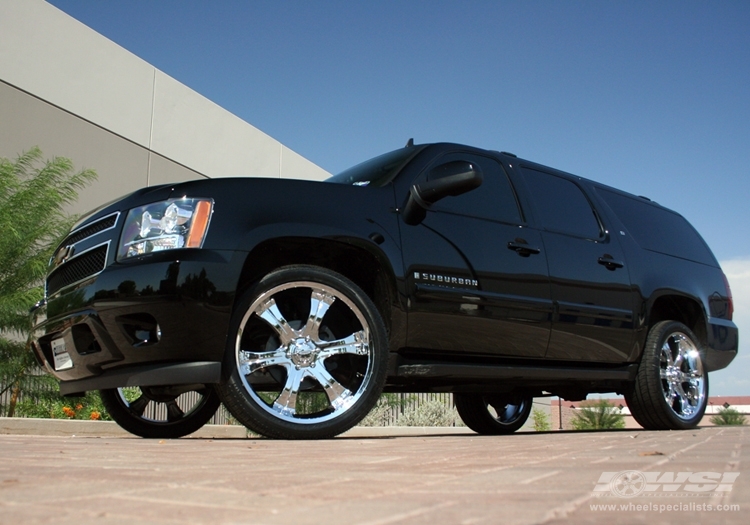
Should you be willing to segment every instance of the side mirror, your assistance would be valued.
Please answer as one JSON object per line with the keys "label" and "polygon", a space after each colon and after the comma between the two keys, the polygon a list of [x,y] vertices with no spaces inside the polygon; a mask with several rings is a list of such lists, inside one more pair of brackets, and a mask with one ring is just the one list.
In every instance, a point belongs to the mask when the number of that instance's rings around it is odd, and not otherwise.
{"label": "side mirror", "polygon": [[480,186],[483,179],[481,170],[476,164],[466,161],[452,161],[438,166],[429,171],[427,182],[411,186],[402,216],[405,222],[410,225],[416,225],[422,222],[426,216],[426,211],[436,202],[448,196],[457,196],[472,190]]}

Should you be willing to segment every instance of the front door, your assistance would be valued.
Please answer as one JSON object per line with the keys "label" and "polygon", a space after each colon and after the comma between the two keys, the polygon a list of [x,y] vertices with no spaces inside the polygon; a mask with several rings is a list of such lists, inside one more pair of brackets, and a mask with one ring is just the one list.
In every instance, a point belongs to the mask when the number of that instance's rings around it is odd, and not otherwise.
{"label": "front door", "polygon": [[402,225],[402,242],[408,289],[408,347],[448,353],[544,358],[550,333],[552,309],[546,259],[540,231],[528,227],[519,208],[514,190],[502,166],[492,158],[470,153],[448,153],[433,161],[414,182],[428,180],[434,168],[448,162],[460,160],[477,164],[483,173],[483,182],[480,187],[462,195],[444,198],[431,207],[422,223],[416,226]]}

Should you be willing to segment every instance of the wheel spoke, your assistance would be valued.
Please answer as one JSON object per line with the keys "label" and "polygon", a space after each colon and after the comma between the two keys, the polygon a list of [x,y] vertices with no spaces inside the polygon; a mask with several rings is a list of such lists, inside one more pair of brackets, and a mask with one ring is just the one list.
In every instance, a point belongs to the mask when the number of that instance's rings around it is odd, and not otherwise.
{"label": "wheel spoke", "polygon": [[345,338],[335,341],[323,342],[318,345],[320,350],[319,355],[319,360],[323,360],[334,355],[341,354],[367,355],[369,351],[369,347],[367,341],[368,338],[365,330],[360,330]]}
{"label": "wheel spoke", "polygon": [[691,415],[693,410],[690,401],[689,397],[683,388],[681,384],[677,384],[675,388],[679,405],[679,410],[680,414],[684,417]]}
{"label": "wheel spoke", "polygon": [[167,422],[173,422],[182,419],[185,415],[184,411],[180,408],[176,402],[176,400],[173,400],[166,403],[167,413]]}
{"label": "wheel spoke", "polygon": [[310,372],[323,388],[328,398],[332,408],[335,410],[339,410],[345,407],[349,404],[352,393],[342,385],[322,366],[318,366],[310,369]]}
{"label": "wheel spoke", "polygon": [[147,406],[150,402],[150,399],[143,394],[141,396],[129,404],[131,411],[138,415],[140,418],[144,413]]}
{"label": "wheel spoke", "polygon": [[325,315],[330,307],[335,302],[336,297],[329,293],[323,290],[313,289],[311,296],[310,310],[306,324],[300,335],[309,337],[314,341],[320,341],[319,331],[320,326]]}
{"label": "wheel spoke", "polygon": [[664,346],[662,348],[662,355],[666,360],[666,365],[669,367],[674,366],[673,352],[671,346],[669,342],[665,342]]}
{"label": "wheel spoke", "polygon": [[256,371],[273,366],[282,366],[289,367],[291,364],[289,359],[283,349],[279,348],[268,352],[239,351],[239,372],[244,375],[249,375]]}
{"label": "wheel spoke", "polygon": [[295,336],[295,332],[281,313],[274,299],[270,299],[261,304],[255,312],[258,316],[269,324],[277,333],[281,341],[282,345],[286,344],[292,340]]}
{"label": "wheel spoke", "polygon": [[287,373],[287,379],[280,395],[275,401],[273,405],[273,409],[283,415],[293,417],[296,412],[297,399],[302,381],[306,374],[305,370],[301,370],[291,366]]}
{"label": "wheel spoke", "polygon": [[679,341],[677,344],[678,348],[678,352],[673,365],[675,368],[680,369],[685,361],[686,352],[681,343]]}

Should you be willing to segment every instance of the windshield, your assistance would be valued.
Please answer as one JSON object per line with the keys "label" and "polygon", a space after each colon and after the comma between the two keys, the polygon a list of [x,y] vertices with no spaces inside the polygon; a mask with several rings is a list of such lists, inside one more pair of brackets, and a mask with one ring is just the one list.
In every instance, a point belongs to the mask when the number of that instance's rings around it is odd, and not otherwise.
{"label": "windshield", "polygon": [[381,187],[390,182],[401,169],[415,155],[424,148],[422,147],[405,147],[373,158],[348,169],[326,180],[328,182],[348,185]]}

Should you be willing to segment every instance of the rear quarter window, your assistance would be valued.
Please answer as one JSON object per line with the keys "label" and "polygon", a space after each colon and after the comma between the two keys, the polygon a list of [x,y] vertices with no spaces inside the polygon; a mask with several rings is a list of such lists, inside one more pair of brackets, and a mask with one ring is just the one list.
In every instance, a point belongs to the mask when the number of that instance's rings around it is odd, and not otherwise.
{"label": "rear quarter window", "polygon": [[703,239],[687,220],[680,215],[674,212],[637,197],[632,197],[602,188],[597,188],[597,192],[605,201],[618,217],[635,241],[644,249],[677,257],[713,266],[717,265],[715,258]]}

